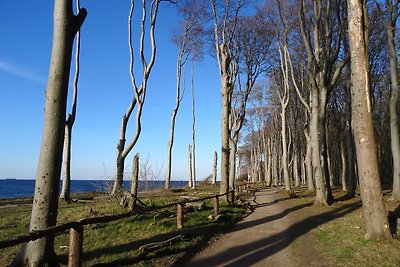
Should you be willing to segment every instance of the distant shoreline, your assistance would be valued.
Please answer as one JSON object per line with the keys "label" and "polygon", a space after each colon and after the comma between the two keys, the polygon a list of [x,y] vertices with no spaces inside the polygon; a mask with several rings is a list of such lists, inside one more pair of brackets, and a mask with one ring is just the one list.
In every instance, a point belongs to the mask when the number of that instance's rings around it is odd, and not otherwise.
{"label": "distant shoreline", "polygon": [[[0,179],[0,200],[7,200],[18,199],[33,198],[34,192],[35,180],[31,179],[20,179],[9,178],[5,179]],[[106,192],[110,192],[112,188],[114,180],[71,180],[71,194],[97,193],[102,194]],[[164,188],[165,182],[164,180],[139,180],[139,191],[143,191],[159,189]],[[188,182],[186,181],[177,181],[173,180],[175,181],[171,181],[171,188],[178,188],[182,187],[187,186]],[[130,180],[125,180],[123,184],[124,190],[129,190],[131,182]],[[62,183],[60,183],[60,193],[61,191],[61,187]]]}

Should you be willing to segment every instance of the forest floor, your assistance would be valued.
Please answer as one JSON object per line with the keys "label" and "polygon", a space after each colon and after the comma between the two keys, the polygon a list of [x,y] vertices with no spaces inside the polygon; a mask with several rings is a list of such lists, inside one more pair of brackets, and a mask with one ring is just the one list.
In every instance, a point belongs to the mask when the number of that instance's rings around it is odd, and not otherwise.
{"label": "forest floor", "polygon": [[[246,198],[247,205],[231,206],[221,203],[220,209],[223,220],[219,221],[207,219],[212,212],[212,202],[207,202],[204,210],[185,214],[185,230],[176,230],[176,220],[173,210],[128,218],[113,222],[85,227],[83,266],[231,266],[352,266],[400,266],[400,241],[396,221],[400,216],[400,203],[389,201],[390,190],[384,190],[384,197],[394,239],[377,241],[364,239],[364,219],[359,195],[348,200],[343,192],[337,189],[333,191],[336,201],[330,206],[313,205],[315,195],[307,192],[305,187],[294,187],[296,197],[290,198],[281,187],[256,190],[241,196]],[[112,200],[102,196],[93,198],[80,196],[79,201],[70,204],[60,203],[58,221],[62,223],[92,216],[120,213],[126,211]],[[0,200],[0,239],[26,233],[29,223],[31,199]],[[144,194],[142,200],[148,198],[149,204],[160,205],[159,201],[173,201],[189,196],[196,198],[218,191],[218,187],[206,186],[195,191],[185,189],[182,193],[161,192]],[[68,233],[57,235],[55,242],[56,253],[59,255],[61,266],[66,264],[68,245]],[[168,239],[175,236],[182,237],[142,257],[141,246]],[[6,266],[20,249],[16,247],[0,250],[0,266]],[[243,217],[244,206],[250,207]]]}
{"label": "forest floor", "polygon": [[[287,198],[282,188],[268,188],[254,193],[254,197],[249,199],[254,210],[230,231],[212,242],[202,251],[186,261],[177,265],[196,266],[352,266],[356,264],[360,266],[400,266],[400,240],[396,238],[388,241],[372,241],[364,240],[363,219],[360,198],[346,199],[344,192],[335,191],[336,202],[329,207],[324,207],[313,205],[314,196],[307,194],[304,188],[296,190],[297,198]],[[393,228],[396,226],[392,223],[400,216],[398,203],[386,202]]]}

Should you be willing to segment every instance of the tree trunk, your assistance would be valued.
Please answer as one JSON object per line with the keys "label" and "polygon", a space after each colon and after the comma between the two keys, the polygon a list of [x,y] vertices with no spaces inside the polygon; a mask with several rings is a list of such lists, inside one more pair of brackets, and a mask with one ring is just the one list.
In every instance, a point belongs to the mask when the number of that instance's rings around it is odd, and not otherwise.
{"label": "tree trunk", "polygon": [[192,70],[191,83],[192,103],[192,170],[193,174],[192,175],[193,181],[192,188],[195,189],[196,187],[196,163],[195,136],[195,121],[196,123],[195,116],[195,109],[194,80],[194,60],[192,60]]}
{"label": "tree trunk", "polygon": [[326,121],[326,111],[328,94],[328,90],[324,87],[319,93],[319,115],[318,113],[319,121],[319,130],[320,146],[321,152],[320,150],[323,177],[325,181],[326,193],[326,200],[329,206],[331,204],[335,201],[334,200],[331,189],[330,176],[329,168],[328,151],[327,144]]}
{"label": "tree trunk", "polygon": [[[53,41],[51,59],[48,81],[46,91],[46,96],[44,114],[44,125],[38,165],[36,176],[35,189],[29,231],[38,230],[42,230],[56,225],[57,217],[60,176],[61,170],[65,125],[66,107],[72,50],[73,43],[76,32],[79,30],[86,16],[86,10],[81,9],[78,15],[74,16],[72,8],[72,1],[68,0],[55,0],[54,11],[54,22]],[[54,235],[49,236],[24,244],[17,256],[12,265],[37,266],[55,266]]]}
{"label": "tree trunk", "polygon": [[[272,153],[272,185],[274,186],[278,186],[279,176],[279,172],[278,167],[279,169],[278,162],[278,153]],[[272,151],[278,151],[277,144],[276,140],[273,140],[272,143],[273,144]]]}
{"label": "tree trunk", "polygon": [[267,152],[268,150],[268,157],[267,174],[266,181],[268,186],[271,186],[272,184],[272,150],[272,144],[271,138],[269,138],[267,143],[268,145]]}
{"label": "tree trunk", "polygon": [[192,161],[192,149],[191,144],[189,144],[188,151],[188,159],[189,175],[189,179],[188,186],[191,187],[193,186],[193,175],[192,166],[193,168]]}
{"label": "tree trunk", "polygon": [[293,169],[294,183],[297,188],[300,184],[300,179],[298,167],[298,158],[297,153],[294,154],[293,163]]}
{"label": "tree trunk", "polygon": [[301,175],[301,183],[302,185],[306,185],[307,184],[306,175],[306,168],[304,163],[301,159],[300,161]]}
{"label": "tree trunk", "polygon": [[[146,7],[146,0],[142,0],[142,11],[140,42],[140,52],[139,50],[142,65],[144,68],[142,74],[141,84],[137,86],[134,70],[134,54],[132,36],[132,20],[135,4],[135,0],[131,0],[129,16],[128,17],[128,41],[130,57],[129,69],[132,86],[134,90],[134,96],[131,101],[126,112],[123,116],[120,131],[119,139],[117,145],[116,168],[116,174],[113,189],[111,194],[114,196],[120,196],[122,192],[123,188],[124,162],[127,156],[136,144],[140,136],[142,127],[141,124],[141,118],[147,92],[147,86],[151,71],[154,65],[156,56],[155,26],[158,13],[159,3],[162,1],[154,1],[152,5],[150,5],[150,12],[149,21],[146,21],[148,9]],[[130,117],[136,105],[137,105],[136,116],[135,120],[136,126],[136,131],[131,141],[129,142],[125,148],[127,125]],[[150,46],[144,46],[147,24],[149,27]],[[149,59],[147,61],[145,47],[151,47],[151,52],[149,53]]]}
{"label": "tree trunk", "polygon": [[71,202],[70,191],[70,173],[71,151],[71,142],[72,126],[69,121],[69,119],[67,119],[67,121],[65,125],[64,148],[63,154],[63,164],[62,168],[63,172],[62,179],[62,190],[60,196],[60,198],[66,202]]}
{"label": "tree trunk", "polygon": [[311,140],[309,132],[310,132],[310,127],[308,126],[304,131],[305,136],[306,140],[306,154],[305,159],[306,171],[307,187],[309,192],[315,192],[315,185],[313,176],[312,159],[312,147]]}
{"label": "tree trunk", "polygon": [[282,152],[282,156],[281,160],[283,171],[283,175],[285,187],[285,191],[291,196],[293,193],[291,187],[291,183],[289,174],[288,161],[287,149],[286,130],[286,114],[285,109],[286,111],[286,106],[282,104],[281,121],[281,132]]}
{"label": "tree trunk", "polygon": [[345,150],[344,142],[345,141],[341,140],[340,147],[341,166],[341,180],[342,190],[343,192],[347,192],[346,182],[346,178],[347,168]]}
{"label": "tree trunk", "polygon": [[[71,151],[72,129],[75,121],[76,115],[77,105],[78,87],[78,83],[80,71],[80,33],[79,29],[76,35],[75,60],[75,72],[73,86],[73,92],[71,113],[67,117],[65,125],[64,149],[63,164],[62,168],[63,172],[63,176],[62,191],[60,195],[60,198],[67,202],[71,201],[70,193],[71,173],[70,175],[71,155]],[[80,9],[80,0],[76,0],[76,7],[78,13]]]}
{"label": "tree trunk", "polygon": [[131,185],[131,189],[130,193],[134,196],[132,205],[131,210],[132,210],[135,208],[137,200],[138,194],[138,188],[139,170],[139,155],[138,153],[134,156],[133,160],[132,175]]}
{"label": "tree trunk", "polygon": [[216,151],[214,153],[214,157],[213,172],[213,176],[211,184],[214,185],[216,184],[217,176],[217,167],[218,155]]}
{"label": "tree trunk", "polygon": [[[169,190],[170,188],[171,173],[172,157],[172,149],[174,141],[174,137],[175,121],[177,113],[179,106],[179,100],[177,100],[176,105],[172,112],[171,119],[170,138],[169,143],[168,141],[167,156],[167,173],[165,185],[165,189]],[[178,98],[180,97],[178,96],[177,96]]]}
{"label": "tree trunk", "polygon": [[[229,93],[230,89],[229,82],[229,77],[223,77],[224,83],[222,90],[222,106],[221,129],[222,140],[221,155],[221,175],[220,194],[224,194],[228,192],[229,188],[229,141],[230,132],[229,131],[229,118],[230,108]],[[227,200],[228,201],[227,197],[223,197]]]}
{"label": "tree trunk", "polygon": [[[355,196],[356,188],[357,183],[356,182],[355,168],[356,164],[355,158],[354,143],[352,120],[351,107],[351,94],[350,83],[346,89],[347,94],[345,106],[346,118],[346,144],[347,150],[348,172],[348,178],[349,186],[347,194],[348,197],[352,198]],[[350,81],[350,76],[349,79]]]}
{"label": "tree trunk", "polygon": [[[229,191],[233,191],[234,192],[235,187],[236,171],[236,158],[237,148],[238,136],[236,135],[234,139],[235,140],[231,140],[230,155],[230,171],[229,178],[230,176],[229,183]],[[233,193],[229,194],[229,199],[230,203],[234,203],[234,193]]]}
{"label": "tree trunk", "polygon": [[310,124],[310,140],[312,148],[312,156],[313,176],[315,180],[316,190],[315,204],[328,205],[327,198],[327,193],[321,163],[320,154],[321,156],[320,147],[320,130],[318,116],[319,108],[319,104],[318,93],[317,89],[313,88],[312,91],[311,109]]}
{"label": "tree trunk", "polygon": [[396,201],[400,201],[400,148],[398,120],[398,107],[399,87],[398,62],[397,53],[395,45],[395,34],[397,17],[393,18],[393,13],[397,14],[397,5],[392,7],[391,0],[387,1],[388,9],[390,8],[389,12],[389,16],[387,24],[387,29],[388,43],[390,58],[390,67],[391,87],[390,110],[390,127],[391,145],[393,165],[393,181],[392,200]]}
{"label": "tree trunk", "polygon": [[381,189],[380,182],[372,121],[370,95],[369,72],[368,54],[365,29],[366,25],[364,16],[365,8],[364,3],[358,0],[348,0],[348,21],[351,58],[351,81],[352,103],[352,109],[354,133],[358,166],[358,171],[360,182],[360,188],[361,198],[363,206],[366,231],[365,238],[370,239],[391,238],[391,235]]}
{"label": "tree trunk", "polygon": [[114,195],[119,195],[122,193],[123,187],[123,182],[124,168],[125,158],[123,155],[124,150],[126,141],[125,136],[127,126],[130,115],[133,108],[133,106],[131,110],[132,102],[130,106],[127,110],[131,112],[127,112],[128,116],[124,115],[122,118],[120,133],[120,137],[117,146],[116,168],[116,175],[111,194]]}

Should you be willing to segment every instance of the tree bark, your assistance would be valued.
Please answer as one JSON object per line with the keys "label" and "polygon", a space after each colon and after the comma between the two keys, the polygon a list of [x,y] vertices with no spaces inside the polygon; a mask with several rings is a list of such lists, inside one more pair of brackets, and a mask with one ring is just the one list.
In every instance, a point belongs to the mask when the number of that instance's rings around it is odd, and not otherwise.
{"label": "tree bark", "polygon": [[313,176],[312,159],[312,147],[311,140],[309,132],[310,132],[310,128],[308,125],[304,131],[304,132],[306,140],[306,152],[305,161],[306,169],[307,175],[306,173],[307,184],[307,188],[309,192],[315,192],[315,185]]}
{"label": "tree bark", "polygon": [[[143,68],[141,85],[137,86],[134,70],[134,56],[132,36],[132,20],[135,0],[131,0],[130,10],[128,18],[128,42],[130,57],[129,69],[132,86],[134,90],[134,96],[131,101],[131,102],[122,118],[119,139],[117,144],[116,171],[115,179],[111,195],[116,196],[121,195],[123,189],[124,163],[127,156],[136,144],[141,133],[141,117],[144,103],[146,97],[148,80],[156,58],[156,51],[155,28],[159,5],[160,1],[154,1],[150,8],[150,13],[151,15],[148,22],[146,22],[147,14],[146,0],[142,0],[142,10],[140,44],[140,57]],[[131,141],[126,146],[126,131],[130,117],[136,105],[137,107],[135,120],[136,126],[136,131]],[[151,51],[149,60],[147,60],[144,45],[147,25],[149,25]]]}
{"label": "tree bark", "polygon": [[195,114],[195,105],[194,76],[194,69],[195,71],[194,65],[195,67],[194,59],[192,59],[191,85],[192,101],[192,149],[192,172],[193,172],[192,176],[193,180],[192,189],[196,189],[196,155],[195,130],[196,117]]}
{"label": "tree bark", "polygon": [[[224,71],[222,75],[222,105],[221,128],[221,175],[220,194],[226,194],[229,190],[229,160],[230,156],[229,143],[230,133],[229,128],[230,106],[230,97],[232,89],[231,87],[229,75]],[[222,61],[224,65],[224,69],[227,69],[229,64],[231,60],[229,54],[228,55],[224,45],[221,45],[220,49],[221,51]],[[227,200],[228,201],[227,197],[223,197]]]}
{"label": "tree bark", "polygon": [[293,163],[293,169],[294,183],[296,187],[300,186],[300,179],[298,167],[298,157],[297,153],[294,154]]}
{"label": "tree bark", "polygon": [[140,154],[136,153],[133,159],[132,176],[131,185],[131,189],[130,193],[134,196],[132,206],[130,209],[132,210],[135,208],[137,200],[138,194],[138,189],[139,171],[139,155]]}
{"label": "tree bark", "polygon": [[393,177],[392,200],[396,201],[400,201],[400,147],[398,119],[398,109],[399,87],[398,60],[395,42],[396,25],[398,14],[398,1],[386,0],[388,15],[386,27],[388,42],[389,53],[391,86],[390,109],[390,129],[391,145],[393,165]]}
{"label": "tree bark", "polygon": [[[233,140],[231,140],[230,153],[230,171],[229,178],[230,176],[229,183],[229,191],[234,191],[235,187],[236,175],[236,162],[237,156],[236,158],[237,150],[238,136],[237,134]],[[229,195],[229,199],[230,203],[234,203],[234,197],[235,199],[234,193],[232,193]]]}
{"label": "tree bark", "polygon": [[363,206],[366,229],[365,238],[372,239],[391,238],[391,235],[385,205],[384,205],[380,182],[372,121],[371,108],[369,76],[368,50],[367,47],[367,35],[365,31],[366,24],[365,11],[365,2],[357,0],[348,0],[348,21],[351,58],[351,84],[353,125],[360,183],[360,193]]}
{"label": "tree bark", "polygon": [[345,141],[341,140],[340,147],[341,166],[341,180],[342,190],[343,192],[347,192],[346,180],[347,168],[346,158],[345,151],[345,147],[344,142]]}
{"label": "tree bark", "polygon": [[[46,95],[44,115],[44,125],[38,165],[36,176],[35,189],[29,231],[38,230],[42,230],[56,225],[57,219],[59,188],[62,159],[66,111],[66,107],[72,50],[73,43],[75,35],[80,28],[87,14],[86,9],[81,9],[76,17],[74,16],[72,8],[72,0],[55,0],[54,11],[54,27],[51,60],[48,81],[46,91]],[[55,263],[54,240],[52,235],[24,244],[18,254],[12,265],[39,266],[49,265],[53,267]]]}
{"label": "tree bark", "polygon": [[318,95],[318,91],[312,89],[311,111],[310,122],[310,140],[312,148],[312,156],[313,176],[315,180],[316,197],[314,202],[315,204],[328,205],[326,187],[322,169],[320,155],[321,155],[320,148],[320,138],[319,127],[318,114],[319,104]]}
{"label": "tree bark", "polygon": [[215,150],[214,154],[214,158],[213,171],[213,176],[211,184],[214,185],[216,184],[217,176],[217,164],[218,158],[218,154]]}
{"label": "tree bark", "polygon": [[[62,167],[63,171],[63,176],[62,191],[60,195],[60,198],[67,202],[71,202],[70,191],[71,175],[70,171],[71,159],[71,151],[72,129],[75,121],[76,115],[77,105],[78,87],[78,83],[80,71],[80,30],[77,31],[76,38],[75,61],[75,73],[73,85],[73,93],[71,114],[68,115],[65,126],[64,148],[63,165]],[[78,13],[80,9],[80,0],[76,0],[76,7]]]}
{"label": "tree bark", "polygon": [[63,154],[62,177],[62,190],[60,196],[61,199],[68,203],[71,202],[70,191],[70,179],[71,181],[70,174],[71,150],[71,142],[72,126],[68,118],[67,121],[65,125],[64,148]]}
{"label": "tree bark", "polygon": [[[346,123],[346,144],[347,150],[348,172],[348,178],[349,186],[347,194],[348,197],[353,198],[355,195],[357,185],[355,171],[355,167],[357,163],[355,160],[354,141],[352,121],[351,106],[351,89],[349,83],[346,89],[347,94],[345,103]],[[348,80],[350,81],[350,76]]]}
{"label": "tree bark", "polygon": [[188,151],[188,163],[189,173],[188,186],[191,187],[193,186],[193,175],[192,166],[193,168],[192,159],[192,154],[193,150],[192,149],[191,144],[189,144]]}

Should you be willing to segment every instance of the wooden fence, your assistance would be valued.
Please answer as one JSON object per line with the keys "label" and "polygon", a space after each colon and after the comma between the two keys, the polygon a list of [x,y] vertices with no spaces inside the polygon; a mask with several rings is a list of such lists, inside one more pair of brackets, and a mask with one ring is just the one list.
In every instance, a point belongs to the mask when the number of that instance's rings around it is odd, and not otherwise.
{"label": "wooden fence", "polygon": [[125,213],[88,218],[83,219],[78,221],[70,222],[45,229],[41,230],[35,230],[23,235],[17,236],[3,240],[0,240],[0,249],[15,246],[22,243],[33,241],[46,236],[69,230],[69,243],[68,266],[71,267],[76,267],[81,266],[82,255],[83,251],[83,229],[85,225],[110,222],[129,217],[171,207],[176,206],[177,210],[177,228],[181,230],[184,226],[184,220],[183,207],[188,203],[198,202],[211,199],[213,204],[213,212],[215,217],[219,212],[219,198],[220,198],[229,194],[238,194],[253,187],[253,183],[244,183],[246,184],[237,185],[234,190],[228,192],[223,194],[218,194],[201,198],[187,200],[171,203],[161,206],[148,207],[131,211]]}

